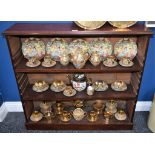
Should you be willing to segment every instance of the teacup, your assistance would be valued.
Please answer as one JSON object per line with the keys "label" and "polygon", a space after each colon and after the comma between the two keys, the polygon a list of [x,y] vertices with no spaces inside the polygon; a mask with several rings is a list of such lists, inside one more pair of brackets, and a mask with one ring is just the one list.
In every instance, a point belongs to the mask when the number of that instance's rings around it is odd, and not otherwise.
{"label": "teacup", "polygon": [[98,117],[98,115],[96,111],[90,111],[88,115],[88,119],[90,122],[94,122],[97,121]]}
{"label": "teacup", "polygon": [[44,63],[49,64],[51,63],[51,56],[50,55],[46,55],[44,58]]}
{"label": "teacup", "polygon": [[96,101],[93,106],[93,107],[97,112],[97,114],[101,114],[104,107],[104,105],[102,101],[100,100],[96,100]]}
{"label": "teacup", "polygon": [[71,113],[67,111],[63,111],[61,117],[62,117],[62,121],[67,122],[71,119]]}

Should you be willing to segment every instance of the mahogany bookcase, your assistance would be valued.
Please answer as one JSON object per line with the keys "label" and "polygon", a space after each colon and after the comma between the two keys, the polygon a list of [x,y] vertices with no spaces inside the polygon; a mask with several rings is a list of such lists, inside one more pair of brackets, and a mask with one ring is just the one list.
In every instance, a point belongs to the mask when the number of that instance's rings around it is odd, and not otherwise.
{"label": "mahogany bookcase", "polygon": [[[101,28],[96,30],[85,30],[80,28],[73,23],[70,24],[16,24],[11,27],[4,32],[8,45],[16,79],[22,103],[26,120],[25,124],[28,129],[38,129],[45,130],[43,129],[64,130],[87,130],[110,129],[132,129],[133,125],[133,118],[138,94],[143,71],[148,47],[150,37],[153,33],[143,25],[137,24],[128,29],[120,30],[111,26],[108,23]],[[23,39],[31,37],[36,37],[41,39],[45,42],[52,38],[58,37],[65,38],[69,42],[77,38],[81,38],[89,41],[94,38],[102,37],[106,37],[111,41],[113,45],[121,38],[132,38],[137,44],[138,48],[138,52],[136,58],[134,58],[134,64],[132,67],[126,68],[119,65],[113,68],[106,67],[101,63],[99,66],[95,67],[90,64],[88,61],[83,69],[75,69],[72,63],[65,67],[57,63],[55,67],[47,68],[40,66],[32,68],[26,66],[26,60],[23,56],[21,47]],[[49,123],[46,119],[42,119],[41,121],[37,122],[33,122],[30,120],[30,116],[39,101],[56,101],[67,102],[66,107],[68,102],[69,102],[68,106],[72,106],[72,101],[77,100],[85,100],[89,106],[89,102],[97,99],[106,100],[116,100],[125,103],[125,108],[128,118],[124,121],[119,121],[114,118],[110,120],[109,124],[105,124],[104,116],[100,116],[99,120],[93,123],[86,120],[86,118],[81,121],[77,121],[73,119],[67,123],[62,122],[56,119]],[[54,79],[62,79],[67,80],[66,78],[67,74],[71,74],[73,73],[84,73],[93,78],[97,80],[98,79],[106,80],[108,84],[116,80],[124,80],[128,85],[127,91],[121,92],[117,92],[113,91],[110,87],[107,91],[103,92],[95,92],[93,96],[87,96],[86,91],[78,92],[75,96],[71,97],[67,97],[60,93],[56,93],[51,91],[50,89],[46,91],[41,93],[37,93],[32,90],[32,85],[35,81],[40,80],[44,80],[50,83]]]}

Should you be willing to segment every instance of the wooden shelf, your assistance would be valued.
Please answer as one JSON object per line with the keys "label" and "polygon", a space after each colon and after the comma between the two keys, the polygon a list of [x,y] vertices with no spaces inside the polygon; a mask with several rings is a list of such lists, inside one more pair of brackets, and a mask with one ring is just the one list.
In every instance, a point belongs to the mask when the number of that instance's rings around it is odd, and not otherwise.
{"label": "wooden shelf", "polygon": [[[85,118],[81,121],[77,121],[72,118],[69,122],[66,123],[61,121],[57,118],[58,119],[54,119],[50,122],[45,119],[42,120],[36,123],[37,122],[28,121],[26,124],[27,129],[38,129],[43,130],[41,129],[51,130],[49,129],[56,130],[95,130],[116,129],[132,129],[133,124],[128,120],[123,121],[119,121],[114,118],[112,119],[110,119],[109,124],[105,124],[105,122],[104,118],[100,118],[100,119],[95,122],[90,122]],[[99,116],[101,117],[101,115]]]}
{"label": "wooden shelf", "polygon": [[69,97],[64,96],[62,92],[57,93],[52,91],[49,88],[47,91],[39,93],[33,91],[32,89],[32,85],[31,85],[27,87],[24,94],[23,93],[23,98],[24,100],[35,101],[42,101],[46,100],[57,101],[62,101],[79,100],[87,100],[104,99],[111,99],[134,100],[136,98],[136,94],[134,94],[133,90],[131,85],[128,85],[128,87],[127,91],[122,92],[118,92],[114,91],[109,87],[107,91],[103,92],[95,92],[93,96],[90,96],[86,94],[86,90],[85,90],[81,92],[77,92],[77,94],[75,96]]}
{"label": "wooden shelf", "polygon": [[142,67],[140,67],[140,65],[137,60],[138,59],[134,59],[134,65],[132,67],[128,67],[128,68],[120,66],[119,63],[116,67],[112,67],[112,68],[104,66],[102,62],[96,67],[95,67],[88,61],[84,67],[85,68],[80,69],[76,69],[70,62],[70,64],[66,66],[62,66],[58,61],[56,65],[57,66],[55,66],[48,68],[41,66],[41,65],[37,67],[33,68],[28,67],[25,65],[27,61],[27,60],[23,58],[14,70],[18,73],[22,72],[25,73],[118,73],[116,72],[121,73],[136,72],[141,71]]}

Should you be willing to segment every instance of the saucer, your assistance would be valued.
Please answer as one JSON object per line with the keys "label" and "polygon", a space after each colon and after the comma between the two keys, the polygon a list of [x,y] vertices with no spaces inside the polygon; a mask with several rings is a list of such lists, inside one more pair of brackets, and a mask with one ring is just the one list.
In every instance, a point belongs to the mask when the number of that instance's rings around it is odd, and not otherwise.
{"label": "saucer", "polygon": [[36,122],[40,121],[43,117],[43,114],[38,111],[35,111],[31,114],[30,119],[31,121]]}
{"label": "saucer", "polygon": [[107,82],[106,84],[104,81],[99,82],[101,81],[97,81],[92,85],[94,85],[95,91],[106,91],[108,88]]}
{"label": "saucer", "polygon": [[71,86],[67,86],[63,92],[64,95],[68,97],[71,97],[75,95],[76,94],[76,90],[71,87],[70,91],[71,89],[71,92],[68,92],[66,88],[69,88]]}
{"label": "saucer", "polygon": [[114,67],[118,65],[117,61],[113,61],[113,64],[109,64],[106,59],[105,61],[104,59],[103,64],[107,67]]}
{"label": "saucer", "polygon": [[119,110],[116,114],[115,112],[115,118],[120,121],[126,120],[127,116],[125,112],[123,110],[121,114]]}
{"label": "saucer", "polygon": [[105,108],[106,113],[107,112],[111,112],[110,113],[114,114],[118,111],[117,110],[116,108],[113,109]]}
{"label": "saucer", "polygon": [[53,60],[48,64],[43,61],[42,64],[43,67],[52,67],[56,65],[56,61],[53,61]]}
{"label": "saucer", "polygon": [[34,85],[33,85],[32,89],[34,90],[32,91],[39,92],[43,92],[47,90],[48,90],[49,86],[47,83],[45,87],[44,85],[44,88],[40,88]]}
{"label": "saucer", "polygon": [[128,61],[129,63],[128,64],[124,64],[122,60],[122,58],[119,62],[120,65],[124,67],[131,67],[135,64],[130,60]]}
{"label": "saucer", "polygon": [[26,62],[26,66],[29,67],[36,67],[40,65],[42,63],[38,60],[36,60],[35,63],[29,62],[31,61]]}
{"label": "saucer", "polygon": [[[127,84],[125,82],[121,81],[116,81],[111,84],[111,88],[115,91],[126,91],[127,89]],[[119,86],[119,82],[123,83],[122,84],[122,86]]]}

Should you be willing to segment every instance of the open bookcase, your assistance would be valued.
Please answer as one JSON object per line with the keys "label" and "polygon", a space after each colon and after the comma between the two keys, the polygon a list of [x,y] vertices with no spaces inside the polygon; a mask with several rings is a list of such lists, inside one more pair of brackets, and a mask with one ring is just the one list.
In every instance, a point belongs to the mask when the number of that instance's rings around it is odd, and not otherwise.
{"label": "open bookcase", "polygon": [[[97,30],[84,30],[78,27],[73,23],[71,24],[16,24],[4,32],[8,45],[16,79],[19,90],[22,103],[26,120],[26,125],[27,129],[38,129],[75,130],[86,130],[109,129],[132,129],[133,125],[133,118],[138,94],[143,71],[150,37],[153,33],[143,25],[137,24],[126,30],[126,29],[120,31],[113,27],[108,24]],[[63,66],[58,62],[55,67],[47,68],[40,66],[32,68],[26,66],[26,60],[23,55],[21,50],[22,40],[30,37],[36,37],[41,39],[46,42],[51,38],[59,37],[64,38],[69,42],[77,38],[83,38],[88,41],[94,38],[102,37],[106,37],[111,41],[113,45],[120,39],[125,37],[133,39],[137,44],[138,48],[138,52],[134,60],[134,64],[132,67],[126,68],[119,65],[113,68],[105,67],[102,62],[99,66],[95,67],[88,62],[86,64],[83,69],[76,69],[71,63],[67,66]],[[73,101],[78,100],[84,100],[87,108],[92,105],[92,101],[98,99],[105,100],[115,100],[118,102],[118,106],[122,107],[123,106],[127,114],[127,119],[123,121],[119,121],[114,118],[110,119],[110,121],[107,125],[102,115],[99,117],[98,121],[94,122],[88,122],[85,118],[81,121],[77,121],[73,119],[67,123],[62,122],[56,118],[52,122],[48,122],[45,118],[38,122],[33,122],[29,119],[31,114],[41,101],[60,101],[65,103],[66,108],[72,106]],[[105,80],[110,85],[113,81],[117,80],[121,80],[125,81],[128,85],[127,91],[122,92],[118,92],[114,91],[109,87],[108,91],[102,92],[95,92],[93,96],[87,96],[86,91],[78,92],[74,97],[67,97],[60,93],[56,93],[51,91],[50,89],[46,91],[41,93],[37,93],[32,90],[32,85],[35,81],[44,80],[50,83],[55,79],[62,79],[68,84],[67,74],[71,74],[73,73],[85,73],[89,77],[95,80]]]}

